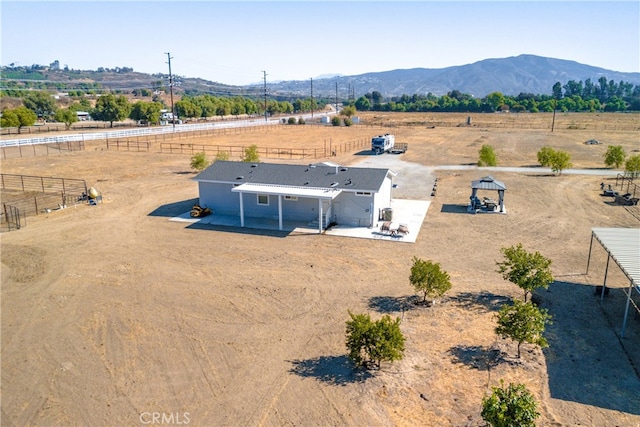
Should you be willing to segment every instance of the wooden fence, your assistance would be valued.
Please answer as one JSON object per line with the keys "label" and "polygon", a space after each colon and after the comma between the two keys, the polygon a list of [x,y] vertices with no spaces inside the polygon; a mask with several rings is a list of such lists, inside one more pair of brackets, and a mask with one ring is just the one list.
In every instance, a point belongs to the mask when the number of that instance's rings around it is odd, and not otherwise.
{"label": "wooden fence", "polygon": [[145,152],[149,152],[150,148],[150,142],[146,141],[140,141],[138,136],[134,139],[107,139],[106,142],[107,150],[128,151]]}

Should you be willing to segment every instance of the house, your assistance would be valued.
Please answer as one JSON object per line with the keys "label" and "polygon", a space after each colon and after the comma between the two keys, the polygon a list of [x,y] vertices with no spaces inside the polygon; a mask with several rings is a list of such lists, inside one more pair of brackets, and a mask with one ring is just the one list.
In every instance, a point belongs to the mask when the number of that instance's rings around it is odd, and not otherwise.
{"label": "house", "polygon": [[245,227],[245,217],[279,220],[279,230],[284,220],[317,224],[320,232],[332,223],[351,226],[377,227],[381,212],[390,207],[392,183],[395,173],[388,169],[345,167],[328,163],[301,165],[217,161],[193,178],[199,183],[199,205],[212,209],[214,214],[239,216],[241,226]]}

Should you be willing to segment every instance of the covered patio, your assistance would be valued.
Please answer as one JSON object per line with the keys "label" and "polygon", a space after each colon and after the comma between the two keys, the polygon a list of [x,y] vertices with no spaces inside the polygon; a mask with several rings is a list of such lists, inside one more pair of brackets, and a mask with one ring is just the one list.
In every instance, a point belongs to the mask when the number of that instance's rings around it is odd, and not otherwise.
{"label": "covered patio", "polygon": [[[491,176],[485,176],[478,180],[474,180],[471,185],[472,191],[470,198],[470,202],[467,211],[475,213],[483,212],[500,213],[507,213],[504,204],[504,193],[506,190],[506,186],[503,182],[496,180]],[[479,190],[489,190],[498,192],[498,200],[486,197],[481,200],[477,195]]]}

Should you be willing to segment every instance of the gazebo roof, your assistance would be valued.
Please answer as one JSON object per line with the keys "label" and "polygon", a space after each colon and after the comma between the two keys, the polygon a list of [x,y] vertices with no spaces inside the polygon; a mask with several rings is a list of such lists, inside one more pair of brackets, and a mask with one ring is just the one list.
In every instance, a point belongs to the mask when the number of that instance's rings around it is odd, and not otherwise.
{"label": "gazebo roof", "polygon": [[485,176],[478,180],[472,181],[472,189],[491,190],[503,191],[507,189],[503,182],[495,180],[492,176]]}

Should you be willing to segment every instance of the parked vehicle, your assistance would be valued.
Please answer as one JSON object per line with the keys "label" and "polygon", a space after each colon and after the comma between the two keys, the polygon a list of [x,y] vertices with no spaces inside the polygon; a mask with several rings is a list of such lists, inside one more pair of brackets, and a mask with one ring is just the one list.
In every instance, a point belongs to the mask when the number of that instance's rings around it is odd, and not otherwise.
{"label": "parked vehicle", "polygon": [[394,148],[395,142],[395,136],[390,134],[386,134],[382,135],[379,135],[372,138],[371,144],[372,150],[376,155],[381,154],[385,152],[389,152],[390,150]]}

